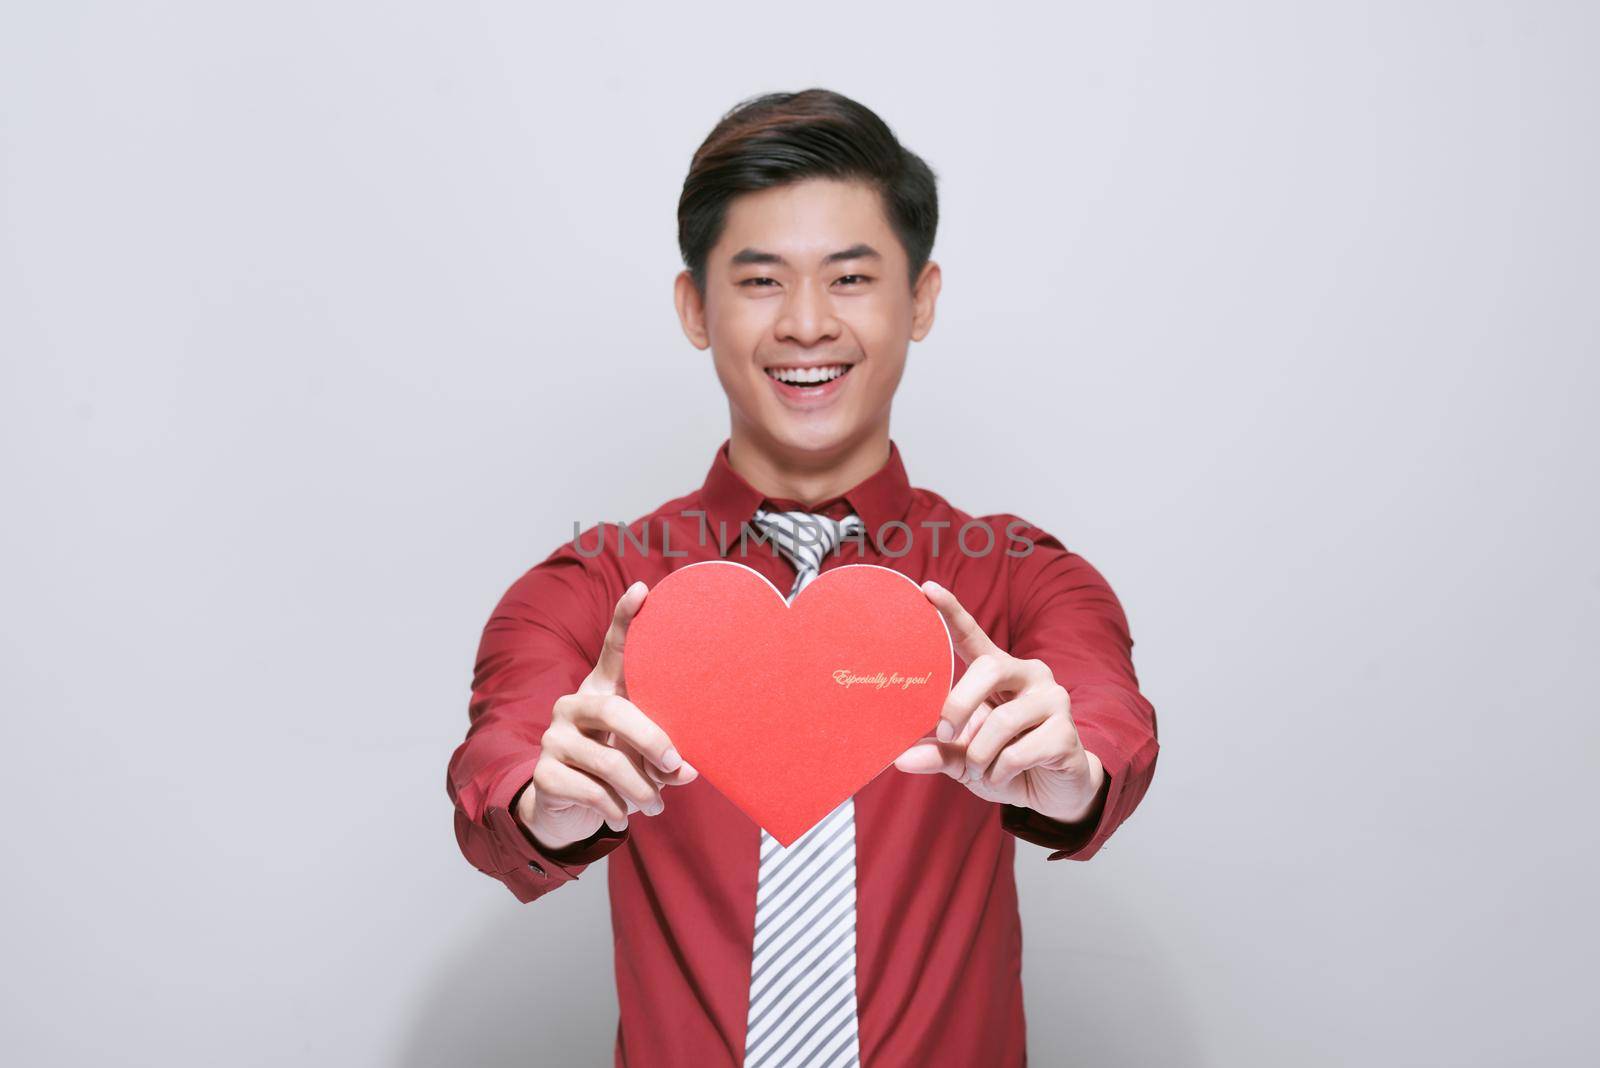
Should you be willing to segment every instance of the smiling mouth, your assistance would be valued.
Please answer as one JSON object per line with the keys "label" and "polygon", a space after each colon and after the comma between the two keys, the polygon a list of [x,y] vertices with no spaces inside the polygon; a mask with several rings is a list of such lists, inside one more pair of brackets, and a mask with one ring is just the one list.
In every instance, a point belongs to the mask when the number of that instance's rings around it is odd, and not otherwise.
{"label": "smiling mouth", "polygon": [[774,367],[764,368],[767,376],[789,387],[803,391],[821,388],[840,379],[850,372],[854,365],[848,364],[836,364],[810,367]]}

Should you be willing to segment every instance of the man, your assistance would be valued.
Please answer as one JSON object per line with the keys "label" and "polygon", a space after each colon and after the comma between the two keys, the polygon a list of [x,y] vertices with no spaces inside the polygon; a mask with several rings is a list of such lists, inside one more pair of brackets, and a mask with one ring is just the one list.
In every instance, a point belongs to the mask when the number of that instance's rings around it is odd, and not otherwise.
{"label": "man", "polygon": [[[486,626],[477,659],[467,736],[448,766],[459,844],[470,861],[528,903],[561,886],[607,855],[620,1009],[616,1064],[650,1066],[1018,1066],[1026,1062],[1014,857],[1016,838],[1051,848],[1049,859],[1089,859],[1138,804],[1151,780],[1158,750],[1155,711],[1139,691],[1123,609],[1102,575],[1049,534],[1014,515],[968,516],[930,490],[912,487],[890,433],[890,408],[910,344],[930,331],[941,271],[929,258],[938,216],[934,174],[866,107],[829,91],[759,96],[728,113],[695,154],[679,205],[680,240],[686,266],[674,285],[682,328],[696,348],[708,349],[729,403],[730,431],[701,486],[621,529],[591,526],[512,584]],[[748,564],[792,596],[821,570],[862,562],[893,568],[917,581],[948,623],[961,662],[938,727],[804,837],[783,849],[704,780],[627,694],[623,650],[628,626],[656,581],[685,564],[720,557]]]}

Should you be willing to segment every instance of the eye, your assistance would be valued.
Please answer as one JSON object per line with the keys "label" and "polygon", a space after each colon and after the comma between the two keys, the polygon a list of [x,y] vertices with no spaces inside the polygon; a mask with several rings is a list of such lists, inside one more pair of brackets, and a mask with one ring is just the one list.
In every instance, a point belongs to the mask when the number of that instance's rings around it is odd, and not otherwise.
{"label": "eye", "polygon": [[766,287],[765,283],[769,283],[772,285],[777,285],[776,280],[766,277],[755,277],[741,281],[738,285],[755,288],[762,288]]}
{"label": "eye", "polygon": [[851,274],[842,277],[838,281],[842,283],[849,283],[853,279],[861,283],[870,282],[870,277],[860,274]]}

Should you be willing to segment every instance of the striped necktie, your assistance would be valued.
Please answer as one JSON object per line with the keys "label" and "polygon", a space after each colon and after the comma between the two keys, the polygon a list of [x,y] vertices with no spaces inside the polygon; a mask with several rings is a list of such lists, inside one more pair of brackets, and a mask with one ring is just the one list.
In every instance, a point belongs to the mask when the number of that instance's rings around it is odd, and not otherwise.
{"label": "striped necktie", "polygon": [[[818,824],[786,849],[762,829],[744,1068],[841,1068],[860,1065],[856,986],[856,860],[853,798],[848,798]],[[816,577],[825,554],[836,549],[847,532],[861,531],[863,523],[856,514],[837,520],[805,512],[774,512],[758,509],[754,523],[768,534],[775,548],[797,567],[797,578],[787,599],[791,601]]]}

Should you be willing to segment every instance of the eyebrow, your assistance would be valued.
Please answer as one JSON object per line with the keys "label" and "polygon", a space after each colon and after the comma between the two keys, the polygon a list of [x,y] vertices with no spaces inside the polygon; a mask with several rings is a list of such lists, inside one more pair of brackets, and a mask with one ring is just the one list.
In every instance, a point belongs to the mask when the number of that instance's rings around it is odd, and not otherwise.
{"label": "eyebrow", "polygon": [[[747,247],[734,254],[730,260],[730,265],[764,264],[790,266],[781,255]],[[868,244],[858,243],[851,247],[831,253],[822,259],[823,266],[843,261],[870,258],[882,259],[880,253]]]}

